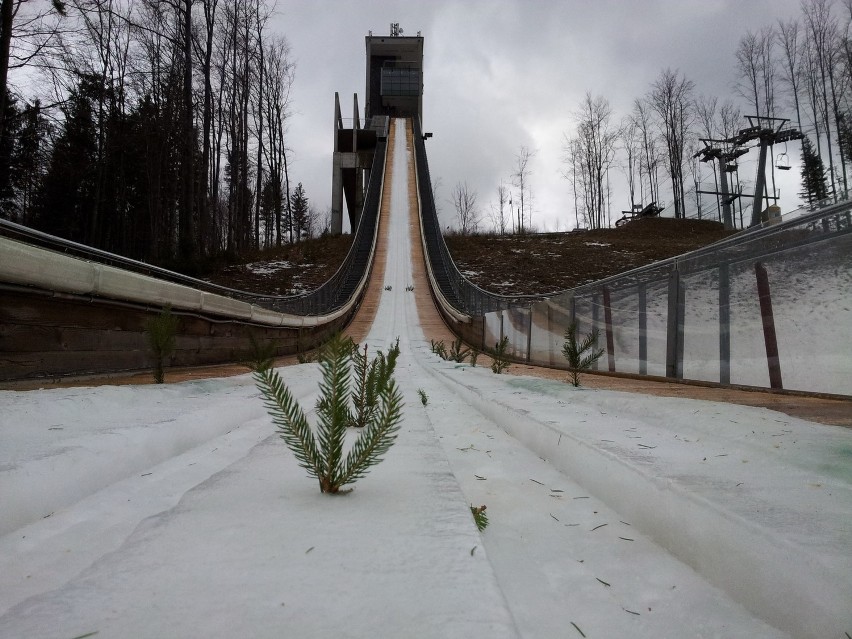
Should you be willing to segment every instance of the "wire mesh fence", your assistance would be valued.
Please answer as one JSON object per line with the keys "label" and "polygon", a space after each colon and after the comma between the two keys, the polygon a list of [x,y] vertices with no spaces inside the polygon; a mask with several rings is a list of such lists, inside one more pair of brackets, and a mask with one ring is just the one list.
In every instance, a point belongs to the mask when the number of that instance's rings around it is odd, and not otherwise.
{"label": "wire mesh fence", "polygon": [[575,321],[580,337],[596,331],[605,354],[597,363],[598,370],[752,386],[852,395],[852,203],[842,202],[785,222],[752,231],[694,252],[561,293],[533,304],[486,312],[482,342],[489,345],[507,336],[512,356],[535,364],[568,368],[561,351],[568,326]]}

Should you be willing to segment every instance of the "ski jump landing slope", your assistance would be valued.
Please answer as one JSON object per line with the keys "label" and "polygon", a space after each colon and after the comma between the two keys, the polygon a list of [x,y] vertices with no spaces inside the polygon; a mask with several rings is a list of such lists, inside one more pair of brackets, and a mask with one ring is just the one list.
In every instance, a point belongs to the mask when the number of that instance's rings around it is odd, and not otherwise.
{"label": "ski jump landing slope", "polygon": [[[385,177],[379,248],[368,295],[349,333],[375,350],[401,343],[397,377],[407,405],[398,442],[349,496],[323,496],[278,439],[249,376],[159,386],[107,387],[0,393],[0,637],[83,637],[529,637],[839,637],[852,633],[852,431],[811,423],[763,409],[709,402],[573,388],[562,382],[508,375],[443,361],[431,354],[427,337],[444,331],[429,295],[419,239],[411,134],[404,119],[393,122]],[[309,363],[279,371],[303,406],[315,404],[319,367]],[[469,505],[487,505],[489,528],[478,534],[470,515]]]}

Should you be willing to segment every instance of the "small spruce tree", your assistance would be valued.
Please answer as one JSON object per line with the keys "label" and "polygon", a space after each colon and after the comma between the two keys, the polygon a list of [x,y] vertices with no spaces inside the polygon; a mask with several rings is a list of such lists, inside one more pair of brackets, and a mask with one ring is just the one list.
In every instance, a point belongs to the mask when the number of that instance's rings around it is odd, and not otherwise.
{"label": "small spruce tree", "polygon": [[502,372],[510,366],[507,352],[508,350],[508,336],[504,336],[499,342],[495,343],[495,347],[490,353],[492,360],[492,371],[496,374],[502,374]]}
{"label": "small spruce tree", "polygon": [[397,340],[386,357],[380,350],[371,363],[368,358],[368,348],[365,343],[362,352],[356,345],[352,350],[351,359],[354,367],[355,381],[351,396],[354,409],[350,423],[354,427],[363,428],[372,420],[378,404],[378,400],[391,378],[400,352]]}
{"label": "small spruce tree", "polygon": [[308,474],[318,480],[321,492],[335,494],[341,492],[341,488],[364,476],[370,467],[378,463],[396,440],[402,417],[402,396],[392,376],[398,353],[398,342],[376,367],[381,367],[381,384],[377,382],[377,402],[369,411],[365,427],[344,457],[344,444],[346,429],[353,419],[349,403],[352,396],[350,388],[352,363],[360,354],[352,345],[351,340],[337,335],[326,344],[320,356],[322,375],[319,398],[316,405],[317,422],[316,433],[310,426],[304,412],[273,368],[254,371],[254,379],[265,400],[265,405],[285,443]]}
{"label": "small spruce tree", "polygon": [[166,306],[158,315],[145,321],[145,330],[148,335],[149,344],[154,356],[154,369],[153,373],[155,382],[159,384],[164,382],[164,361],[174,353],[176,342],[176,334],[179,322],[178,318],[172,315],[170,306]]}
{"label": "small spruce tree", "polygon": [[596,328],[584,338],[582,342],[578,343],[577,338],[577,323],[572,321],[565,333],[565,341],[562,351],[568,361],[569,369],[572,375],[571,380],[572,385],[576,387],[580,386],[579,377],[579,372],[587,370],[604,354],[604,349],[595,349],[599,334]]}
{"label": "small spruce tree", "polygon": [[802,186],[800,196],[807,200],[808,204],[812,205],[829,196],[825,168],[822,159],[813,147],[808,137],[804,137],[802,141],[802,166],[801,170]]}

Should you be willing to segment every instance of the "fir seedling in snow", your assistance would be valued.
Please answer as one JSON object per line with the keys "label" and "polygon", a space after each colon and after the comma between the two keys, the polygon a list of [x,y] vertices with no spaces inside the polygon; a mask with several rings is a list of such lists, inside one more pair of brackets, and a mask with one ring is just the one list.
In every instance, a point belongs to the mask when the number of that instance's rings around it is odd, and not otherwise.
{"label": "fir seedling in snow", "polygon": [[371,362],[368,357],[368,345],[364,344],[362,352],[356,345],[351,344],[351,358],[354,368],[354,388],[351,394],[353,410],[350,425],[361,429],[372,421],[378,404],[378,400],[390,381],[400,352],[398,339],[386,356],[380,350]]}
{"label": "fir seedling in snow", "polygon": [[440,357],[445,360],[448,358],[445,345],[442,340],[437,342],[435,340],[431,340],[431,348],[432,352]]}
{"label": "fir seedling in snow", "polygon": [[413,285],[409,285],[406,287],[406,291],[408,292],[412,292],[414,291],[414,287]]}
{"label": "fir seedling in snow", "polygon": [[254,334],[250,334],[249,338],[251,349],[250,357],[247,363],[248,367],[253,371],[264,370],[272,367],[274,361],[275,349],[274,345],[272,341],[260,342],[255,338]]}
{"label": "fir seedling in snow", "polygon": [[599,334],[596,328],[585,337],[581,343],[577,343],[577,327],[576,322],[572,322],[566,331],[565,336],[566,340],[562,350],[563,354],[568,361],[568,370],[572,373],[571,382],[574,387],[579,387],[579,372],[588,370],[604,353],[604,349],[595,349]]}
{"label": "fir seedling in snow", "polygon": [[384,288],[385,291],[392,291],[392,286],[390,285],[386,285]]}
{"label": "fir seedling in snow", "polygon": [[475,349],[472,349],[471,352],[470,357],[470,361],[471,367],[476,367],[477,363],[478,357],[481,353]]}
{"label": "fir seedling in snow", "polygon": [[470,353],[471,352],[469,348],[465,346],[461,338],[457,338],[451,345],[447,358],[448,359],[458,363],[463,363]]}
{"label": "fir seedling in snow", "polygon": [[166,306],[157,316],[149,319],[145,323],[145,331],[148,335],[149,344],[154,356],[154,369],[153,374],[156,383],[160,384],[164,382],[164,361],[174,353],[176,341],[176,334],[179,322],[178,318],[172,315],[170,306]]}
{"label": "fir seedling in snow", "polygon": [[428,396],[425,391],[421,388],[418,388],[417,391],[421,401],[421,404],[425,407],[428,403]]}
{"label": "fir seedling in snow", "polygon": [[488,524],[488,518],[485,511],[487,507],[483,505],[476,507],[472,505],[470,507],[472,515],[477,527],[480,532],[486,528]]}
{"label": "fir seedling in snow", "polygon": [[[396,440],[402,417],[402,396],[393,378],[396,355],[383,357],[383,383],[378,390],[376,406],[369,412],[369,419],[348,453],[344,456],[345,434],[353,414],[349,404],[352,396],[350,389],[352,361],[356,353],[350,340],[337,335],[323,348],[320,358],[322,373],[319,398],[316,405],[317,423],[316,434],[309,424],[304,412],[273,368],[254,372],[254,379],[265,400],[265,405],[282,438],[293,453],[300,465],[308,471],[309,476],[316,477],[323,493],[339,493],[343,487],[366,475],[370,467],[378,463]],[[391,351],[399,351],[397,343]]]}
{"label": "fir seedling in snow", "polygon": [[318,351],[310,351],[306,352],[297,354],[297,360],[299,364],[312,363],[316,362],[318,359]]}
{"label": "fir seedling in snow", "polygon": [[492,361],[492,371],[496,374],[500,374],[511,365],[507,357],[508,343],[508,336],[504,336],[500,341],[496,343],[494,349],[491,353]]}

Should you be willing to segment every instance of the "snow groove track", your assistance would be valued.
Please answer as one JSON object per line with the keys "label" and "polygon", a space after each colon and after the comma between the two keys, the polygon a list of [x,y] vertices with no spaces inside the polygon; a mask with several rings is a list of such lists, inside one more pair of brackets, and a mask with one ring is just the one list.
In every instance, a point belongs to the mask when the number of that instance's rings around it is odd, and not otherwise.
{"label": "snow groove track", "polygon": [[[698,637],[839,637],[852,632],[852,471],[852,431],[820,426],[766,410],[712,403],[575,389],[558,382],[506,375],[438,360],[431,352],[422,328],[434,329],[439,315],[426,294],[422,258],[411,260],[416,195],[411,188],[411,133],[399,119],[390,146],[387,201],[380,224],[387,259],[373,271],[374,319],[362,330],[371,353],[400,340],[397,378],[407,406],[398,442],[348,497],[323,496],[278,440],[248,377],[171,386],[0,394],[0,486],[22,511],[28,501],[45,501],[0,539],[0,638],[73,637],[97,631],[99,637],[403,637],[407,638]],[[306,365],[281,370],[303,405],[313,405],[318,366]],[[491,525],[480,536],[472,523],[468,505],[486,504]],[[63,477],[80,488],[49,504]],[[197,432],[195,441],[173,446],[183,431]],[[137,454],[149,449],[147,465]]]}

